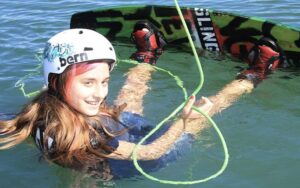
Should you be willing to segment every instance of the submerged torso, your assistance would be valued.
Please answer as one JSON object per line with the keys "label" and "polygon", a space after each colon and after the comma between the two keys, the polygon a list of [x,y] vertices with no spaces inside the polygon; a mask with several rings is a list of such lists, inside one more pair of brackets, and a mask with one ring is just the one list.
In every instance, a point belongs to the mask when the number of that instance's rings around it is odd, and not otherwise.
{"label": "submerged torso", "polygon": [[[115,144],[120,140],[137,143],[144,137],[154,128],[155,124],[146,119],[140,115],[127,112],[123,112],[120,117],[120,124],[112,120],[105,120],[110,121],[107,125],[110,127],[128,128],[128,130],[125,134],[116,137],[112,142]],[[184,153],[190,149],[193,139],[192,135],[187,134],[183,134],[169,151],[165,155],[160,158],[156,160],[144,161],[139,161],[139,165],[147,172],[155,171],[165,166],[172,161],[177,159]],[[134,166],[132,161],[108,159],[112,172],[115,178],[132,177],[132,176],[140,174]],[[143,145],[148,144],[152,142],[158,138],[166,132],[170,126],[171,121],[163,126],[143,143]],[[105,119],[109,117],[103,117]]]}
{"label": "submerged torso", "polygon": [[[123,112],[120,116],[118,121],[113,120],[112,118],[106,115],[100,115],[100,122],[107,128],[109,132],[113,133],[118,133],[123,132],[120,135],[108,140],[107,144],[113,148],[117,148],[120,140],[135,143],[137,143],[144,137],[154,128],[155,124],[151,122],[143,117],[137,114],[127,112]],[[191,142],[193,141],[193,137],[188,134],[183,134],[169,151],[165,155],[160,158],[156,160],[146,161],[139,161],[139,165],[147,172],[155,171],[165,166],[172,161],[176,160],[179,157],[191,147]],[[139,173],[134,166],[132,161],[124,160],[117,160],[108,158],[107,161],[109,165],[111,173],[114,178],[118,178],[131,177],[139,174]],[[43,144],[43,138],[45,126],[39,126],[34,132],[33,137],[36,143],[40,150],[44,152],[46,147],[47,152],[55,152],[55,138],[49,137]],[[166,123],[168,124],[164,125],[148,139],[142,144],[149,144],[162,135],[167,131],[171,123]],[[95,128],[100,135],[104,134],[102,129],[95,125],[90,125]],[[95,145],[94,141],[95,139],[91,137],[91,145]],[[104,169],[93,169],[96,170],[101,171]]]}

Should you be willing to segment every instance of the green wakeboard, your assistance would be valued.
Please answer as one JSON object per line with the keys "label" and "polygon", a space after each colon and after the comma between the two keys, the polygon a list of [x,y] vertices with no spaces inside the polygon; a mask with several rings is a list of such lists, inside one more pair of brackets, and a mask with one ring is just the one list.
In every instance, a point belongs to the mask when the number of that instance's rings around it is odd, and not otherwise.
{"label": "green wakeboard", "polygon": [[[194,7],[180,7],[190,32],[196,48],[213,51],[219,51],[232,54],[234,56],[243,59],[247,56],[248,52],[257,40],[264,36],[269,37],[275,40],[284,52],[285,61],[296,66],[300,66],[300,30],[254,17],[248,17],[212,10]],[[149,5],[143,6],[130,6],[106,8],[99,9],[83,12],[75,13],[71,18],[70,28],[87,28],[95,30],[104,35],[110,40],[114,40],[125,39],[129,40],[135,23],[140,20],[148,20],[154,24],[164,35],[167,40],[168,44],[175,45],[188,45],[188,39],[178,14],[176,7],[169,6]]]}

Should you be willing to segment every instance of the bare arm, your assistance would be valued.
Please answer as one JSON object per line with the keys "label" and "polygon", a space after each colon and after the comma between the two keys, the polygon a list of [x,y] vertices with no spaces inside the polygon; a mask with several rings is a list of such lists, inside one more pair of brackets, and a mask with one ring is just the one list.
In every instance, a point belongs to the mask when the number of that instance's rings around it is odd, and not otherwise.
{"label": "bare arm", "polygon": [[[149,89],[149,87],[147,84],[151,78],[151,74],[155,69],[150,65],[142,63],[130,69],[127,74],[127,78],[124,85],[120,91],[118,96],[114,103],[119,106],[125,102],[127,105],[124,111],[127,111],[143,115],[143,98]],[[162,136],[150,144],[146,145],[141,145],[137,153],[138,160],[152,160],[157,159],[164,155],[172,146],[174,143],[181,135],[184,131],[184,123],[182,119],[180,119],[172,125],[166,133]],[[108,157],[121,160],[131,160],[131,156],[136,144],[124,141],[120,141],[117,149],[111,154]]]}
{"label": "bare arm", "polygon": [[[140,160],[152,160],[157,159],[161,157],[168,151],[169,151],[172,146],[175,142],[182,134],[184,132],[185,126],[183,119],[180,119],[174,123],[168,130],[168,131],[163,134],[165,135],[163,135],[150,144],[145,145],[141,145],[138,151],[137,152],[137,159]],[[107,157],[117,159],[122,160],[131,160],[131,156],[134,148],[137,144],[124,141],[120,141],[119,144],[118,148],[112,153]]]}
{"label": "bare arm", "polygon": [[[137,160],[153,160],[162,157],[171,148],[174,143],[184,132],[195,135],[207,127],[207,120],[196,112],[190,109],[194,103],[195,103],[195,106],[203,107],[206,112],[211,116],[227,108],[243,94],[251,92],[254,87],[253,83],[247,80],[234,80],[223,88],[217,95],[209,97],[209,100],[215,104],[206,108],[208,98],[204,100],[204,104],[200,102],[195,102],[195,97],[191,99],[184,110],[187,116],[180,119],[173,124],[165,134],[150,144],[146,145],[141,145],[137,153]],[[151,72],[155,69],[147,64],[140,64],[130,70],[127,76],[128,77],[115,102],[117,104],[125,101],[128,105],[125,110],[136,113],[142,114],[143,110],[142,104],[144,95],[145,95],[149,88],[146,84],[151,78]],[[111,154],[108,157],[121,160],[131,160],[131,156],[136,144],[124,141],[120,141],[117,149]]]}
{"label": "bare arm", "polygon": [[[249,93],[254,89],[254,85],[251,81],[242,79],[238,80],[235,80],[228,84],[220,91],[214,96],[209,97],[209,99],[213,104],[211,109],[209,110],[208,115],[211,116],[215,115],[215,114],[219,113],[230,106],[244,94]],[[206,118],[202,117],[204,118],[198,117],[200,118],[191,118],[186,121],[187,125],[185,131],[186,132],[195,135],[208,126]],[[201,116],[198,112],[194,112],[192,113],[196,113],[200,116]],[[192,109],[187,109],[187,111],[191,110]]]}
{"label": "bare arm", "polygon": [[[145,145],[141,145],[137,153],[137,160],[152,160],[157,159],[163,156],[166,152],[170,150],[173,145],[183,133],[188,132],[185,130],[191,130],[186,127],[186,121],[191,118],[196,118],[196,119],[200,118],[204,119],[198,113],[194,113],[191,109],[195,101],[194,95],[189,101],[185,108],[183,113],[182,118],[180,118],[174,123],[172,125],[162,136],[150,144]],[[137,144],[124,141],[120,141],[117,149],[109,157],[116,159],[123,160],[130,160],[130,158],[136,145]],[[197,106],[205,112],[208,113],[212,107],[212,103],[210,102],[208,98],[203,97],[201,101],[195,103],[196,107]]]}
{"label": "bare arm", "polygon": [[130,69],[128,73],[127,74],[127,78],[124,85],[121,89],[119,93],[117,98],[114,103],[117,105],[122,105],[120,104],[126,103],[127,105],[124,111],[128,111],[134,113],[141,114],[142,116],[143,112],[143,98],[146,94],[150,87],[146,84],[151,80],[151,74],[155,69],[151,65],[144,63],[142,63]]}

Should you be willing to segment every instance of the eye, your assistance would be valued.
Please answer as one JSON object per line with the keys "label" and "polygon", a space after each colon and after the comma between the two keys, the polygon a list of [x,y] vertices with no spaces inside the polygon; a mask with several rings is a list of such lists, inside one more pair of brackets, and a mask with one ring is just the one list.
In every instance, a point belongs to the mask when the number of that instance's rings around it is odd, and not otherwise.
{"label": "eye", "polygon": [[107,80],[102,81],[102,85],[107,86],[109,82],[108,78]]}
{"label": "eye", "polygon": [[107,85],[108,83],[108,81],[103,81],[102,83],[103,85]]}
{"label": "eye", "polygon": [[88,87],[91,87],[93,84],[93,82],[91,81],[84,81],[83,84]]}

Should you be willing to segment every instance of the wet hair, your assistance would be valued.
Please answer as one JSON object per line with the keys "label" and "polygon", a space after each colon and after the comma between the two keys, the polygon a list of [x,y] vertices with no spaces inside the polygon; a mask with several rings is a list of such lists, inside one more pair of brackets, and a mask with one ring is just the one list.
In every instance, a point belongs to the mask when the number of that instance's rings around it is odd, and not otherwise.
{"label": "wet hair", "polygon": [[[113,138],[115,134],[110,133],[101,122],[99,116],[89,117],[76,111],[65,102],[67,96],[68,88],[72,81],[73,75],[78,75],[94,68],[95,63],[81,63],[70,66],[61,74],[53,74],[49,75],[49,88],[41,93],[27,105],[23,109],[14,119],[4,121],[0,121],[0,149],[5,149],[10,148],[22,142],[31,135],[34,135],[38,127],[44,126],[44,153],[47,158],[55,162],[64,166],[73,167],[81,169],[100,164],[107,167],[104,163],[107,156],[114,149],[106,144],[108,140]],[[117,107],[109,107],[104,101],[100,107],[99,112],[109,115],[112,119],[117,120],[119,115],[123,108]],[[55,139],[55,151],[49,151],[46,146],[47,139],[50,137]],[[91,138],[96,140],[96,146],[91,144]],[[90,126],[89,122],[93,122],[96,127]]]}

